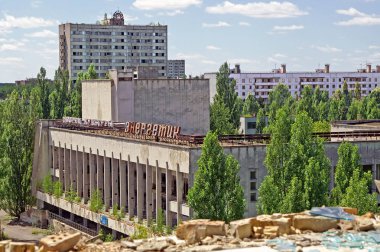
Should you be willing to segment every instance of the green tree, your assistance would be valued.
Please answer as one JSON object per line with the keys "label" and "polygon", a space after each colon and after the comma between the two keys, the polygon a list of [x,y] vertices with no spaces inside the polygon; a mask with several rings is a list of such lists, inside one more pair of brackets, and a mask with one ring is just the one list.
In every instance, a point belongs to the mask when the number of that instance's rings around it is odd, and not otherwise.
{"label": "green tree", "polygon": [[331,130],[331,126],[329,122],[325,121],[317,121],[313,123],[313,132],[316,133],[330,132]]}
{"label": "green tree", "polygon": [[53,119],[60,119],[63,117],[65,108],[68,102],[68,95],[69,89],[68,91],[69,83],[69,74],[67,70],[63,70],[59,68],[55,71],[54,84],[54,89],[51,93],[49,97],[49,99],[51,106],[50,117]]}
{"label": "green tree", "polygon": [[276,114],[280,108],[286,107],[290,107],[292,104],[293,100],[287,86],[283,84],[280,83],[275,87],[273,91],[269,93],[269,99],[268,118],[270,123],[276,119]]}
{"label": "green tree", "polygon": [[346,190],[346,193],[343,195],[341,204],[342,206],[351,207],[357,208],[360,215],[364,214],[369,211],[374,212],[378,211],[377,193],[368,194],[368,189],[371,184],[372,180],[372,176],[370,172],[363,173],[360,168],[355,168],[352,177],[350,178],[349,185]]}
{"label": "green tree", "polygon": [[289,188],[285,196],[282,201],[281,208],[281,212],[285,213],[296,212],[300,212],[306,209],[304,204],[303,197],[302,189],[303,191],[302,181],[301,181],[296,177],[298,176],[295,176],[291,179]]}
{"label": "green tree", "polygon": [[259,108],[259,104],[254,96],[250,92],[244,102],[242,114],[244,115],[248,115],[253,116],[251,115],[257,114]]}
{"label": "green tree", "polygon": [[264,112],[265,111],[261,108],[260,108],[257,114],[256,123],[256,133],[259,134],[263,133],[264,128],[266,127],[266,118]]}
{"label": "green tree", "polygon": [[269,175],[267,175],[264,179],[260,186],[259,190],[258,203],[257,209],[259,214],[268,214],[279,213],[281,210],[282,196],[281,198],[282,193],[277,185],[277,181],[274,180],[273,176]]}
{"label": "green tree", "polygon": [[218,140],[218,137],[216,133],[209,132],[206,137],[202,146],[202,152],[198,162],[198,169],[195,174],[194,186],[189,191],[187,198],[190,206],[194,211],[197,218],[217,220],[222,220],[229,222],[243,217],[245,206],[246,205],[242,186],[240,184],[239,171],[240,167],[238,161],[230,155],[226,155]]}
{"label": "green tree", "polygon": [[37,76],[37,84],[40,90],[40,103],[42,107],[42,118],[47,119],[49,119],[50,113],[50,106],[49,99],[50,91],[49,82],[46,78],[46,70],[42,67],[41,66],[40,71]]}
{"label": "green tree", "polygon": [[210,129],[215,132],[219,135],[225,135],[232,134],[236,133],[236,130],[230,121],[230,114],[228,109],[224,104],[222,101],[215,101],[211,104],[210,109]]}
{"label": "green tree", "polygon": [[358,146],[352,144],[348,142],[344,142],[339,145],[338,151],[338,160],[337,165],[335,171],[335,179],[334,177],[335,186],[332,192],[332,200],[333,204],[338,205],[342,203],[344,195],[346,194],[346,191],[349,184],[350,179],[353,175],[354,170],[360,167],[360,157],[358,149]]}
{"label": "green tree", "polygon": [[34,123],[36,119],[35,114],[29,105],[29,98],[28,93],[24,90],[23,92],[13,91],[7,100],[2,104],[1,133],[1,164],[2,168],[0,172],[0,207],[11,215],[19,218],[21,213],[25,211],[27,206],[31,204],[32,200],[30,183],[31,177],[33,146]]}
{"label": "green tree", "polygon": [[[297,103],[297,111],[303,111],[307,112],[308,116],[312,118],[314,119],[312,120],[318,120],[318,116],[315,110],[313,99],[314,98],[319,98],[317,93],[316,97],[313,96],[313,90],[310,85],[306,85],[303,89],[301,93],[301,97],[302,97]],[[318,88],[318,92],[319,94],[319,90]]]}
{"label": "green tree", "polygon": [[361,85],[357,82],[356,81],[355,86],[354,95],[353,95],[356,100],[361,100]]}
{"label": "green tree", "polygon": [[228,110],[230,114],[229,121],[233,126],[236,130],[240,124],[240,117],[242,109],[243,103],[241,99],[238,96],[235,90],[236,82],[229,77],[230,70],[228,65],[226,61],[220,68],[216,76],[216,89],[217,93],[214,97],[214,103],[218,102],[219,103],[223,103]]}

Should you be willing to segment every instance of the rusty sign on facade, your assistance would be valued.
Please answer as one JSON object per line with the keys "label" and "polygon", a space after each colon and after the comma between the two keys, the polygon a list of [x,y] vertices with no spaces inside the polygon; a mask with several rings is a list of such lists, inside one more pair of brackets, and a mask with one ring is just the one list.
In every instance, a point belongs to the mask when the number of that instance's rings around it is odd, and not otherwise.
{"label": "rusty sign on facade", "polygon": [[181,128],[182,127],[177,126],[167,125],[155,124],[136,122],[127,122],[126,125],[126,133],[128,133],[136,135],[143,135],[157,137],[161,137],[168,138],[177,139],[180,134]]}

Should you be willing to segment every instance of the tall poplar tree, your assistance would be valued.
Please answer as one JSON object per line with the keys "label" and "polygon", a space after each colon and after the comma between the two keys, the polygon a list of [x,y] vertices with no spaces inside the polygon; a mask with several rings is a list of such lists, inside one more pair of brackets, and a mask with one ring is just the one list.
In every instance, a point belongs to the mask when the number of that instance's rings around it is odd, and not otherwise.
{"label": "tall poplar tree", "polygon": [[198,169],[195,173],[194,184],[190,189],[187,196],[190,207],[194,210],[196,218],[216,220],[223,220],[227,222],[242,218],[246,206],[243,189],[240,183],[240,179],[239,174],[240,166],[238,162],[233,156],[224,154],[224,150],[219,143],[217,133],[209,132],[206,137],[202,146],[202,152],[198,162]]}

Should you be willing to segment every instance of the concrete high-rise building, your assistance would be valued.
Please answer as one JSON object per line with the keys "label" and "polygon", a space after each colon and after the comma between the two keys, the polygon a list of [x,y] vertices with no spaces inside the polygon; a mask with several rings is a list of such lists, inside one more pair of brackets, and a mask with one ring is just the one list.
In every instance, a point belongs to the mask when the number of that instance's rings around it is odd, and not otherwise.
{"label": "concrete high-rise building", "polygon": [[166,75],[170,78],[181,78],[185,76],[185,60],[168,60],[168,75]]}
{"label": "concrete high-rise building", "polygon": [[154,66],[159,68],[159,73],[162,77],[167,75],[167,26],[158,24],[142,25],[125,25],[123,14],[117,10],[109,20],[105,14],[104,20],[95,24],[80,24],[68,23],[59,25],[59,45],[60,67],[69,71],[70,78],[75,81],[77,77],[78,72],[86,70],[92,62],[95,66],[95,69],[101,78],[105,77],[106,72],[111,69],[123,70],[127,67],[134,66]]}

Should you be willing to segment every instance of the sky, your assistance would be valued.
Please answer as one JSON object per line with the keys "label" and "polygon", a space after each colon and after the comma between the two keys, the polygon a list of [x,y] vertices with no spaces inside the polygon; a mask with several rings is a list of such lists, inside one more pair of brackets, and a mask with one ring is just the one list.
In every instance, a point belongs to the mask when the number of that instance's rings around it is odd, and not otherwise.
{"label": "sky", "polygon": [[152,22],[168,25],[168,47],[169,59],[186,59],[186,74],[199,75],[208,72],[215,72],[224,61],[230,64],[240,63],[243,72],[270,71],[281,64],[286,62],[288,71],[313,71],[327,63],[331,65],[331,71],[355,71],[369,63],[375,65],[380,64],[380,0],[297,0],[281,1],[249,0],[76,0],[0,0],[0,82],[10,82],[36,76],[41,66],[45,67],[49,78],[53,78],[55,70],[58,66],[58,25],[62,23],[93,23],[103,18],[105,12],[110,15],[117,10],[122,11],[128,24],[148,24]]}

